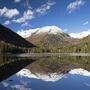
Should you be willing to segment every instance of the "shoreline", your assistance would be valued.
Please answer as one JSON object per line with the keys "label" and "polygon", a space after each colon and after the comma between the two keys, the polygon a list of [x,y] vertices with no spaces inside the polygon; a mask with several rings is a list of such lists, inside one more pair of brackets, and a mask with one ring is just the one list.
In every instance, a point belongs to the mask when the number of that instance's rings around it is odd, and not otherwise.
{"label": "shoreline", "polygon": [[25,53],[15,54],[7,53],[5,54],[0,54],[0,56],[9,56],[22,57],[41,57],[54,56],[90,56],[90,53]]}
{"label": "shoreline", "polygon": [[90,56],[90,53],[24,53],[20,54],[15,54],[15,56],[24,57],[38,57],[51,56]]}

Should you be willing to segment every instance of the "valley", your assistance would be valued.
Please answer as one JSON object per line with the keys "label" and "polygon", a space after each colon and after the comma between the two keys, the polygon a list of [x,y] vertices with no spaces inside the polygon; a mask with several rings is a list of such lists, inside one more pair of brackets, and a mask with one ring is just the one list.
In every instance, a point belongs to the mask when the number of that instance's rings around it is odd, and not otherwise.
{"label": "valley", "polygon": [[[28,37],[25,39],[30,42],[31,42],[35,45],[38,47],[36,47],[31,49],[31,53],[32,52],[36,53],[35,52],[39,53],[42,52],[40,53],[47,52],[56,53],[54,52],[59,53],[89,53],[90,51],[90,46],[89,48],[90,44],[90,40],[89,38],[90,36],[85,37],[81,39],[73,38],[71,36],[64,32],[59,28],[55,26],[47,26],[42,28],[41,28],[37,30],[35,30],[37,31],[33,33]],[[46,32],[43,32],[44,31]]]}
{"label": "valley", "polygon": [[90,35],[81,39],[78,39],[70,37],[67,33],[64,32],[59,28],[55,26],[48,26],[41,28],[37,30],[33,33],[27,33],[30,34],[30,37],[28,34],[28,37],[27,38],[23,38],[14,32],[13,32],[9,29],[1,25],[0,28],[0,52],[5,53],[11,53],[9,52],[16,53],[14,52],[22,53],[26,52],[37,53],[46,53],[44,52],[51,53],[89,53],[90,51]]}

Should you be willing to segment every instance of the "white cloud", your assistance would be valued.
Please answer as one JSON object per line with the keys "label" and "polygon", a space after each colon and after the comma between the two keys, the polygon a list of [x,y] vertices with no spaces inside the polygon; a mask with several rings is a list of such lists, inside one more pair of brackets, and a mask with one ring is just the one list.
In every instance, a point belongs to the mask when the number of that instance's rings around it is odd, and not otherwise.
{"label": "white cloud", "polygon": [[82,24],[85,25],[86,25],[90,22],[87,21]]}
{"label": "white cloud", "polygon": [[3,23],[6,25],[10,24],[10,21],[8,20]]}
{"label": "white cloud", "polygon": [[85,2],[84,0],[77,0],[75,1],[70,3],[67,7],[67,9],[69,12],[70,13],[75,10],[81,6],[82,6],[86,3]]}
{"label": "white cloud", "polygon": [[19,11],[16,9],[9,9],[5,7],[1,9],[0,10],[0,16],[4,16],[10,18],[12,18],[14,16],[19,15]]}
{"label": "white cloud", "polygon": [[22,17],[17,19],[12,20],[13,22],[18,23],[23,23],[27,21],[28,20],[32,20],[30,19],[34,18],[34,12],[32,10],[28,10],[26,11],[25,11]]}
{"label": "white cloud", "polygon": [[7,10],[7,9],[5,6],[3,9],[0,9],[0,15],[1,17],[4,13],[5,15],[5,13]]}
{"label": "white cloud", "polygon": [[17,3],[21,1],[22,0],[13,0]]}
{"label": "white cloud", "polygon": [[25,22],[34,18],[39,14],[41,14],[42,16],[42,14],[47,12],[49,9],[50,11],[50,9],[56,2],[48,0],[48,2],[45,2],[47,3],[42,5],[36,9],[32,10],[32,8],[28,8],[28,10],[23,13],[22,17],[21,17],[17,19],[11,20],[15,23],[25,23]]}
{"label": "white cloud", "polygon": [[46,4],[40,5],[42,6],[36,9],[36,13],[42,13],[40,14],[46,13],[46,11],[50,9],[52,6],[56,4],[56,2],[50,1],[49,0]]}
{"label": "white cloud", "polygon": [[85,37],[89,35],[90,35],[90,28],[89,30],[80,32],[78,33],[70,33],[69,35],[74,38],[79,38],[80,39]]}

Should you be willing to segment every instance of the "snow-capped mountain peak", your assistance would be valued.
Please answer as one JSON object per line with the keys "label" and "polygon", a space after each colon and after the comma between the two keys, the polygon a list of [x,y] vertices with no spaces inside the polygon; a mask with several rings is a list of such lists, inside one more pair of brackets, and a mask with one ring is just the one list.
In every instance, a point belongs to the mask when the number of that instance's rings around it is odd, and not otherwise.
{"label": "snow-capped mountain peak", "polygon": [[36,31],[36,34],[40,34],[44,33],[53,34],[62,33],[62,31],[59,27],[55,26],[46,26],[41,28],[37,30],[39,31]]}
{"label": "snow-capped mountain peak", "polygon": [[62,29],[58,28],[60,27],[54,26],[47,26],[43,27],[34,29],[25,30],[21,30],[17,32],[19,35],[25,38],[26,38],[32,35],[32,33],[36,34],[40,34],[45,33],[52,34],[63,33]]}
{"label": "snow-capped mountain peak", "polygon": [[33,33],[39,29],[40,28],[38,28],[34,29],[24,30],[21,30],[17,31],[17,35],[18,33],[21,37],[26,38],[28,37]]}

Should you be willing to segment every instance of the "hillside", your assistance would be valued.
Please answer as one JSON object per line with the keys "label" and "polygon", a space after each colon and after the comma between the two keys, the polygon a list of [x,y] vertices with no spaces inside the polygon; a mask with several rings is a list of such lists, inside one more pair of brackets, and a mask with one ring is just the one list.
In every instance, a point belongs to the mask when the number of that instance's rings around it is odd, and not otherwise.
{"label": "hillside", "polygon": [[26,38],[29,42],[31,42],[36,45],[38,46],[38,50],[34,50],[36,51],[43,52],[55,52],[53,51],[57,52],[61,52],[57,50],[59,50],[63,47],[68,47],[66,46],[72,45],[78,43],[79,40],[77,39],[71,38],[68,34],[64,33],[61,29],[55,26],[45,26],[47,27],[40,28],[29,36],[30,37]]}
{"label": "hillside", "polygon": [[83,38],[79,40],[79,43],[73,45],[67,46],[69,47],[64,47],[64,51],[69,52],[82,53],[90,53],[90,35],[88,36]]}
{"label": "hillside", "polygon": [[[26,40],[28,40],[28,41],[33,43],[33,44],[37,46],[37,47],[34,48],[29,51],[34,52],[58,52],[63,53],[67,52],[67,53],[71,52],[69,53],[75,52],[75,53],[79,52],[77,53],[82,52],[82,53],[85,52],[90,52],[90,35],[81,39],[77,39],[72,37],[67,34],[68,33],[63,32],[63,30],[56,26],[44,26],[46,27],[36,28],[38,29],[33,29],[29,31],[25,31],[23,34],[26,38],[27,36]],[[34,30],[34,31],[33,33],[29,33],[32,31]]]}
{"label": "hillside", "polygon": [[5,43],[9,43],[15,45],[16,46],[27,47],[31,47],[35,46],[31,43],[27,41],[23,38],[11,30],[7,28],[0,24],[0,41],[4,41]]}
{"label": "hillside", "polygon": [[78,44],[77,43],[77,47],[81,49],[81,52],[90,52],[90,35],[88,35],[88,36],[80,40],[82,41]]}
{"label": "hillside", "polygon": [[27,48],[30,48],[36,46],[34,45],[23,38],[11,30],[7,28],[2,25],[0,25],[0,53],[20,53],[27,52]]}

